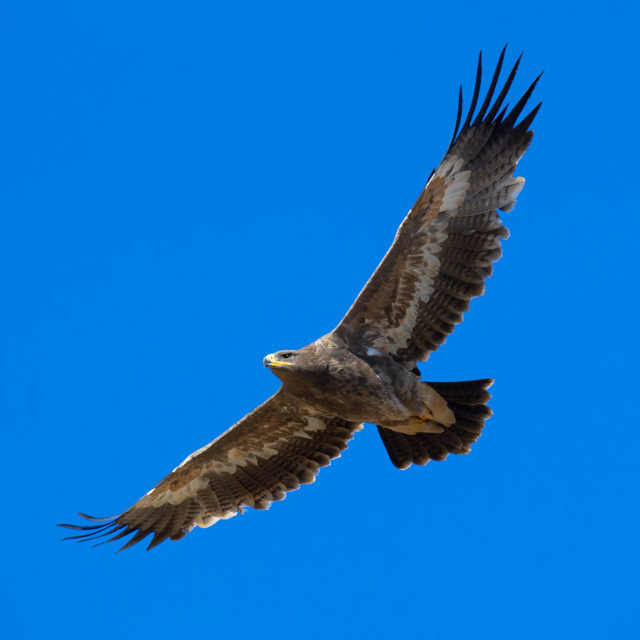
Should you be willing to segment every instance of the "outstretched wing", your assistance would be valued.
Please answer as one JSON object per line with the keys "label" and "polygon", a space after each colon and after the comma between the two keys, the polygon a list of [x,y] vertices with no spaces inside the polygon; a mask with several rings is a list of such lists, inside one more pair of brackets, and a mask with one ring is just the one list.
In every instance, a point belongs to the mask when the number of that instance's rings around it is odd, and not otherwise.
{"label": "outstretched wing", "polygon": [[81,514],[84,518],[101,523],[92,525],[59,525],[88,532],[67,539],[91,540],[111,535],[105,542],[119,539],[131,533],[136,533],[120,550],[127,548],[153,533],[148,550],[167,539],[179,540],[196,526],[208,527],[220,520],[235,516],[245,506],[261,509],[269,508],[271,502],[283,499],[287,492],[314,481],[320,467],[326,466],[345,449],[354,432],[362,428],[361,424],[311,414],[301,409],[294,398],[281,390],[215,440],[190,456],[144,496],[122,514],[112,519],[98,519]]}
{"label": "outstretched wing", "polygon": [[503,49],[486,96],[474,120],[473,116],[480,92],[482,59],[480,55],[474,92],[469,112],[458,134],[462,110],[462,92],[460,92],[457,122],[450,146],[440,165],[432,174],[419,198],[401,225],[390,249],[344,318],[335,330],[350,346],[364,345],[391,353],[411,366],[418,360],[424,360],[444,342],[469,306],[470,299],[484,293],[484,281],[492,272],[492,264],[501,254],[500,239],[509,236],[496,210],[511,211],[525,179],[513,176],[517,164],[529,145],[533,135],[529,128],[540,106],[536,106],[520,123],[516,124],[540,76],[533,83],[510,112],[502,105],[515,76],[520,60],[516,62],[495,102],[491,103],[497,84],[505,53]]}

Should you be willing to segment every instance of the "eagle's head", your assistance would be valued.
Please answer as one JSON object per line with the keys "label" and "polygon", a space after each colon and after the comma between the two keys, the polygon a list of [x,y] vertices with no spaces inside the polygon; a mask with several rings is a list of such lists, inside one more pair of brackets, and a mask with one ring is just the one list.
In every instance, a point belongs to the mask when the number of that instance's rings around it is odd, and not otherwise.
{"label": "eagle's head", "polygon": [[325,387],[332,374],[331,367],[332,359],[319,340],[298,350],[283,350],[267,355],[263,360],[264,366],[269,368],[290,390],[295,391],[299,388],[308,393],[309,386]]}
{"label": "eagle's head", "polygon": [[264,366],[269,368],[278,378],[290,387],[292,387],[297,384],[302,384],[307,377],[315,371],[318,359],[314,357],[313,348],[309,346],[299,350],[283,350],[267,355],[263,360]]}

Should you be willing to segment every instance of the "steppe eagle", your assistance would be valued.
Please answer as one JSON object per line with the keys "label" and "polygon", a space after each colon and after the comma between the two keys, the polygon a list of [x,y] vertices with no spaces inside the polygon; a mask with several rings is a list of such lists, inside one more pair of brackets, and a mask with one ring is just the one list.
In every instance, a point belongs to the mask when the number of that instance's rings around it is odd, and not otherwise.
{"label": "steppe eagle", "polygon": [[72,537],[81,540],[109,537],[104,543],[134,534],[122,548],[127,548],[153,533],[149,549],[168,539],[179,540],[196,526],[206,527],[240,513],[245,506],[263,510],[302,484],[313,482],[319,469],[338,456],[364,422],[376,424],[393,465],[401,469],[469,451],[492,412],[486,406],[491,379],[449,383],[423,382],[415,363],[423,361],[444,342],[468,308],[470,299],[484,293],[484,282],[501,253],[500,240],[509,236],[496,210],[511,211],[525,180],[512,174],[534,135],[529,128],[541,104],[517,122],[540,76],[531,85],[511,110],[503,104],[519,66],[519,58],[493,101],[506,50],[502,51],[485,97],[474,117],[480,94],[482,56],[479,60],[471,105],[462,123],[462,89],[460,89],[455,129],[448,150],[401,225],[391,247],[337,328],[302,349],[279,351],[265,357],[264,363],[282,382],[281,390],[209,444],[192,454],[137,502],[115,518],[101,519],[79,514],[96,524],[60,526],[88,531]]}

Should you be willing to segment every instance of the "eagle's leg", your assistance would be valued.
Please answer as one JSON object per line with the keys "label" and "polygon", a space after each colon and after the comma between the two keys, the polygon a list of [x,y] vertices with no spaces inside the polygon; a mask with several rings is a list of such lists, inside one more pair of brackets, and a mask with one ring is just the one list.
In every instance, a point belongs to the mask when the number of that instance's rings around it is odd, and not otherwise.
{"label": "eagle's leg", "polygon": [[403,419],[393,420],[387,420],[379,423],[382,427],[408,435],[424,434],[429,433],[438,435],[455,422],[455,416],[449,407],[446,400],[427,383],[420,381],[412,382],[410,389],[405,388],[404,398],[409,415]]}
{"label": "eagle's leg", "polygon": [[412,435],[428,433],[437,434],[443,433],[446,427],[433,421],[433,419],[426,419],[421,416],[412,416],[409,422],[403,421],[386,421],[381,426],[387,429],[408,435]]}
{"label": "eagle's leg", "polygon": [[436,422],[445,427],[451,426],[455,421],[455,416],[453,412],[449,407],[446,400],[428,384],[421,381],[418,385],[419,398],[424,408],[416,417],[424,422]]}

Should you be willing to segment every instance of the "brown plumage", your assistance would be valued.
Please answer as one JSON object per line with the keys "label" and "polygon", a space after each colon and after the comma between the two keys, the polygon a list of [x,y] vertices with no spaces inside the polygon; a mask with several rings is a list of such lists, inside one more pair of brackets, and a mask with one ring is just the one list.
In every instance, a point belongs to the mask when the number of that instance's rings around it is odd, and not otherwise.
{"label": "brown plumage", "polygon": [[337,328],[303,349],[273,353],[263,361],[283,382],[280,391],[208,445],[193,454],[125,512],[108,520],[84,516],[96,525],[60,525],[84,532],[71,538],[83,540],[106,537],[108,542],[133,534],[123,549],[153,533],[148,549],[167,539],[179,539],[195,526],[205,527],[240,513],[245,506],[263,510],[301,484],[313,482],[319,469],[337,457],[364,422],[376,424],[391,460],[398,469],[446,458],[449,453],[465,454],[478,438],[491,411],[487,408],[489,380],[443,383],[421,381],[416,362],[426,360],[446,339],[469,306],[470,298],[484,293],[484,282],[501,253],[500,240],[509,236],[496,210],[510,211],[525,180],[512,175],[534,134],[528,129],[541,105],[517,122],[538,80],[537,78],[511,111],[502,106],[519,64],[519,58],[494,101],[504,55],[503,50],[483,103],[473,117],[480,95],[481,57],[469,113],[462,124],[462,92],[460,96],[456,127],[448,150],[401,226],[390,249]]}

